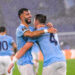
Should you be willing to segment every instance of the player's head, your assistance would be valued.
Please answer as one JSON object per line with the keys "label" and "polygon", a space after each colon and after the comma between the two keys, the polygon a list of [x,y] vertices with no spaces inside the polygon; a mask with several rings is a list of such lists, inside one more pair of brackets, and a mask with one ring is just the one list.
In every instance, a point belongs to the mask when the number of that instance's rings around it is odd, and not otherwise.
{"label": "player's head", "polygon": [[18,15],[21,20],[23,20],[28,24],[32,23],[31,22],[31,18],[32,16],[30,12],[27,8],[22,8],[18,11]]}
{"label": "player's head", "polygon": [[6,28],[4,26],[0,26],[0,33],[6,33]]}
{"label": "player's head", "polygon": [[44,24],[46,23],[46,16],[42,14],[37,14],[36,16],[35,14],[34,23],[35,27],[37,26],[35,25]]}

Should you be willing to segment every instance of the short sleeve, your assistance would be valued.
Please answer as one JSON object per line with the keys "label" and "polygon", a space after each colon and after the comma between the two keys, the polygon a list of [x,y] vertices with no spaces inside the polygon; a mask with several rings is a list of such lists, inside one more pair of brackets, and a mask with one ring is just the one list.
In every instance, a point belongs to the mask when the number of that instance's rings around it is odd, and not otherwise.
{"label": "short sleeve", "polygon": [[24,28],[18,28],[16,31],[16,35],[19,37],[23,36],[24,32],[28,31],[30,29]]}
{"label": "short sleeve", "polygon": [[10,38],[10,42],[11,44],[15,42],[13,38],[11,36]]}
{"label": "short sleeve", "polygon": [[28,37],[28,41],[26,42],[33,42],[33,43],[37,41],[37,39],[36,38],[32,38]]}
{"label": "short sleeve", "polygon": [[55,34],[55,38],[57,41],[59,45],[58,35],[59,34]]}

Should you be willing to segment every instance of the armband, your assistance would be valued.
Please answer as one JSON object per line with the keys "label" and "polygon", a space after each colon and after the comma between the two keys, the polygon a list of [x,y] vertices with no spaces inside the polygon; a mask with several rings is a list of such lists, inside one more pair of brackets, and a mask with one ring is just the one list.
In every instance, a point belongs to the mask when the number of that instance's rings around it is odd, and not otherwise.
{"label": "armband", "polygon": [[44,29],[44,33],[48,33],[48,30],[46,29]]}
{"label": "armband", "polygon": [[15,57],[13,57],[12,63],[14,63],[18,61],[19,60]]}

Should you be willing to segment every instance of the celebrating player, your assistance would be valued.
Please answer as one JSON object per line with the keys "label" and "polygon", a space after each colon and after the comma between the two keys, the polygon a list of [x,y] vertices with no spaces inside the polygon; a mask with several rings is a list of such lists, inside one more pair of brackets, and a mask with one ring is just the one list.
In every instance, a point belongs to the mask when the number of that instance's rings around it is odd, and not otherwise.
{"label": "celebrating player", "polygon": [[[57,34],[49,33],[48,33],[41,35],[41,36],[36,38],[35,40],[34,38],[34,42],[32,38],[31,37],[31,41],[29,38],[29,43],[28,43],[25,45],[24,45],[23,49],[25,49],[24,52],[27,51],[27,47],[29,49],[33,44],[34,43],[37,42],[44,56],[43,74],[41,75],[56,75],[54,74],[59,75],[66,75],[66,64],[65,60],[66,62],[65,57],[62,52],[60,48],[59,42],[58,39]],[[37,30],[39,31],[40,30],[47,29],[47,27],[45,25],[46,20],[46,16],[41,14],[37,14],[35,17],[34,22],[34,24]],[[44,27],[39,27],[39,25],[42,25]],[[17,58],[19,57],[17,56],[16,56]],[[32,41],[33,43],[31,43]]]}
{"label": "celebrating player", "polygon": [[[28,37],[37,37],[40,36],[41,34],[43,34],[47,32],[51,33],[52,32],[52,33],[55,33],[56,32],[56,29],[55,28],[49,28],[50,29],[40,30],[40,31],[33,31],[33,28],[27,24],[30,24],[31,23],[31,15],[29,10],[25,8],[23,8],[19,10],[18,14],[21,21],[21,23],[17,29],[17,31],[16,31],[16,37],[17,39],[16,40],[17,40],[17,46],[19,51],[25,44],[28,41]],[[31,55],[31,49],[29,49],[28,51],[26,51],[26,53],[18,60],[18,67],[21,74],[21,75],[33,75],[32,55]],[[14,58],[13,62],[17,59]],[[35,44],[33,45],[34,46]],[[20,55],[22,55],[20,54]],[[8,70],[10,72],[9,70]],[[33,31],[33,32],[32,31]],[[27,46],[28,46],[28,45]],[[23,51],[22,51],[23,52]],[[29,69],[30,69],[30,70]],[[29,70],[29,71],[28,70]]]}

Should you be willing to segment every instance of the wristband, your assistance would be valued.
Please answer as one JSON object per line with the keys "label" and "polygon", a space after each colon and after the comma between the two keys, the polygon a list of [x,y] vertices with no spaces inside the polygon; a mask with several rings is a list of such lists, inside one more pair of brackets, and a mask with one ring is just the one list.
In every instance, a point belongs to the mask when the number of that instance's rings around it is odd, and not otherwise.
{"label": "wristband", "polygon": [[44,33],[48,33],[48,30],[46,29],[44,29]]}
{"label": "wristband", "polygon": [[19,60],[15,57],[13,57],[13,59],[12,63],[14,63],[18,61]]}

